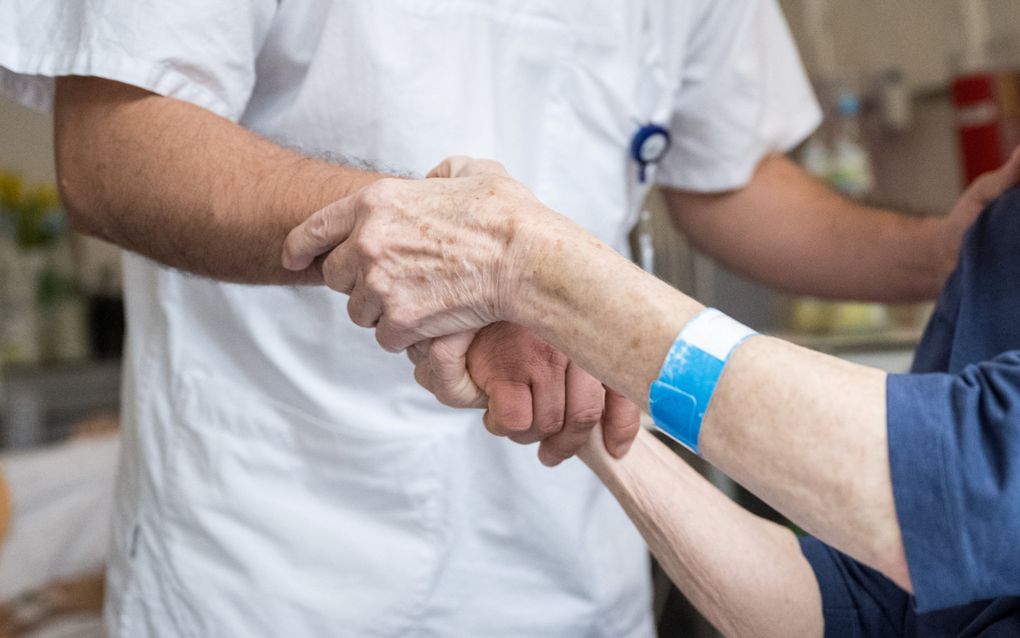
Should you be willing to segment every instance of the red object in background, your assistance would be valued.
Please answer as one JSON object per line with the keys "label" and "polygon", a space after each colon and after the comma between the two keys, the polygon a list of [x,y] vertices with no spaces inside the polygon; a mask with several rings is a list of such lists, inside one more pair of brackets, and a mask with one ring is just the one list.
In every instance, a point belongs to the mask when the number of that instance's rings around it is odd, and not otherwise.
{"label": "red object in background", "polygon": [[960,148],[963,162],[965,182],[968,184],[981,174],[997,168],[1004,163],[1012,149],[1020,142],[1020,76],[1016,73],[977,73],[958,77],[954,80],[952,88]]}

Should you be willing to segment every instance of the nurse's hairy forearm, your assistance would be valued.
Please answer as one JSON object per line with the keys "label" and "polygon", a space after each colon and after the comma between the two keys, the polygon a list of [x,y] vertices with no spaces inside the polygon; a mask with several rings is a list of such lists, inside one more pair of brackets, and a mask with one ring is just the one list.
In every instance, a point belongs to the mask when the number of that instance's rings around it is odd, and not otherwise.
{"label": "nurse's hairy forearm", "polygon": [[[894,505],[886,444],[885,373],[812,352],[773,338],[754,337],[737,349],[725,370],[704,421],[700,444],[704,457],[817,537],[880,571],[905,588],[910,584]],[[526,325],[608,385],[647,409],[649,388],[678,332],[703,306],[664,283],[644,273],[602,243],[569,227],[545,223],[528,226],[522,245],[529,246],[519,268],[518,285],[507,298],[519,300],[508,312],[508,319]]]}
{"label": "nurse's hairy forearm", "polygon": [[860,205],[834,193],[787,158],[778,155],[764,159],[747,187],[720,195],[666,190],[666,198],[674,223],[697,247],[737,272],[786,292],[824,297],[896,302],[932,299],[937,295],[957,259],[963,228],[970,221],[965,214],[942,217],[914,217]]}
{"label": "nurse's hairy forearm", "polygon": [[55,147],[61,194],[73,224],[79,231],[101,238],[175,268],[221,280],[244,283],[313,283],[319,281],[318,268],[295,274],[282,268],[278,258],[286,233],[320,207],[349,194],[381,176],[312,159],[280,147],[207,110],[131,86],[99,78],[59,77],[55,102]]}
{"label": "nurse's hairy forearm", "polygon": [[661,565],[689,600],[726,636],[751,637],[821,636],[823,632],[822,602],[816,579],[792,531],[753,515],[731,501],[647,431],[642,430],[626,458],[615,460],[597,444],[585,446],[578,455],[605,483],[635,523]]}

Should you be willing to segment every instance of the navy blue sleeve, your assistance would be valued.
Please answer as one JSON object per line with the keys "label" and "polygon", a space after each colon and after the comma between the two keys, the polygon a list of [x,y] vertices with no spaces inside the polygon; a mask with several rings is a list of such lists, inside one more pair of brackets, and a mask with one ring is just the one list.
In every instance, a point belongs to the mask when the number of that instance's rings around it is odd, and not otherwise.
{"label": "navy blue sleeve", "polygon": [[888,441],[894,497],[918,612],[953,607],[974,601],[1016,595],[1020,590],[1020,351],[1012,351],[980,364],[967,366],[958,374],[890,375],[887,384]]}
{"label": "navy blue sleeve", "polygon": [[903,635],[905,618],[909,603],[909,595],[878,572],[863,565],[814,538],[806,537],[800,540],[802,552],[812,567],[821,591],[826,638],[864,638]]}

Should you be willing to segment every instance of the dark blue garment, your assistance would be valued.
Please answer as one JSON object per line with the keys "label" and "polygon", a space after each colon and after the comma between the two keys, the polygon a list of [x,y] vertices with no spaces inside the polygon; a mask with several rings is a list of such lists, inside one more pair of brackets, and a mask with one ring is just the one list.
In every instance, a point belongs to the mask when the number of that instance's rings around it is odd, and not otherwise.
{"label": "dark blue garment", "polygon": [[978,636],[983,638],[1020,637],[1020,190],[1012,190],[987,209],[966,235],[958,268],[949,279],[917,353],[911,375],[890,375],[887,384],[887,413],[891,473],[896,507],[915,596],[910,596],[880,574],[812,538],[802,541],[802,550],[814,569],[822,591],[827,636]]}

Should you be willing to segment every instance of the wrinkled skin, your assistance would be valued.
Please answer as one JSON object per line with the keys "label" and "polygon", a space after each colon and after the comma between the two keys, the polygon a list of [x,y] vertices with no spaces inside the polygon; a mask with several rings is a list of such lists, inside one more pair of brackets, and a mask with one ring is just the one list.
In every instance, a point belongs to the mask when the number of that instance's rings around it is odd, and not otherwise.
{"label": "wrinkled skin", "polygon": [[[405,349],[416,366],[415,378],[445,404],[455,407],[488,407],[484,422],[491,433],[522,443],[540,442],[539,459],[552,466],[574,455],[601,422],[608,452],[618,457],[626,453],[639,429],[639,410],[632,402],[609,390],[545,342],[522,327],[497,321],[509,313],[506,299],[514,297],[503,274],[516,257],[514,247],[519,213],[530,210],[548,214],[527,189],[510,179],[498,163],[455,156],[431,171],[429,182],[385,180],[317,212],[288,236],[283,263],[290,269],[306,269],[319,254],[328,253],[323,263],[323,280],[333,290],[350,294],[348,313],[357,325],[376,328],[377,341],[390,352]],[[553,214],[555,223],[567,223]]]}
{"label": "wrinkled skin", "polygon": [[324,282],[334,290],[350,295],[348,310],[353,322],[362,327],[375,327],[377,340],[387,351],[398,352],[419,341],[483,327],[503,318],[513,280],[502,275],[515,258],[515,239],[519,211],[542,207],[526,188],[504,175],[485,173],[450,179],[414,180],[385,179],[375,183],[352,196],[322,208],[288,235],[284,249],[284,265],[293,270],[305,269],[319,254],[328,253],[322,265]]}

